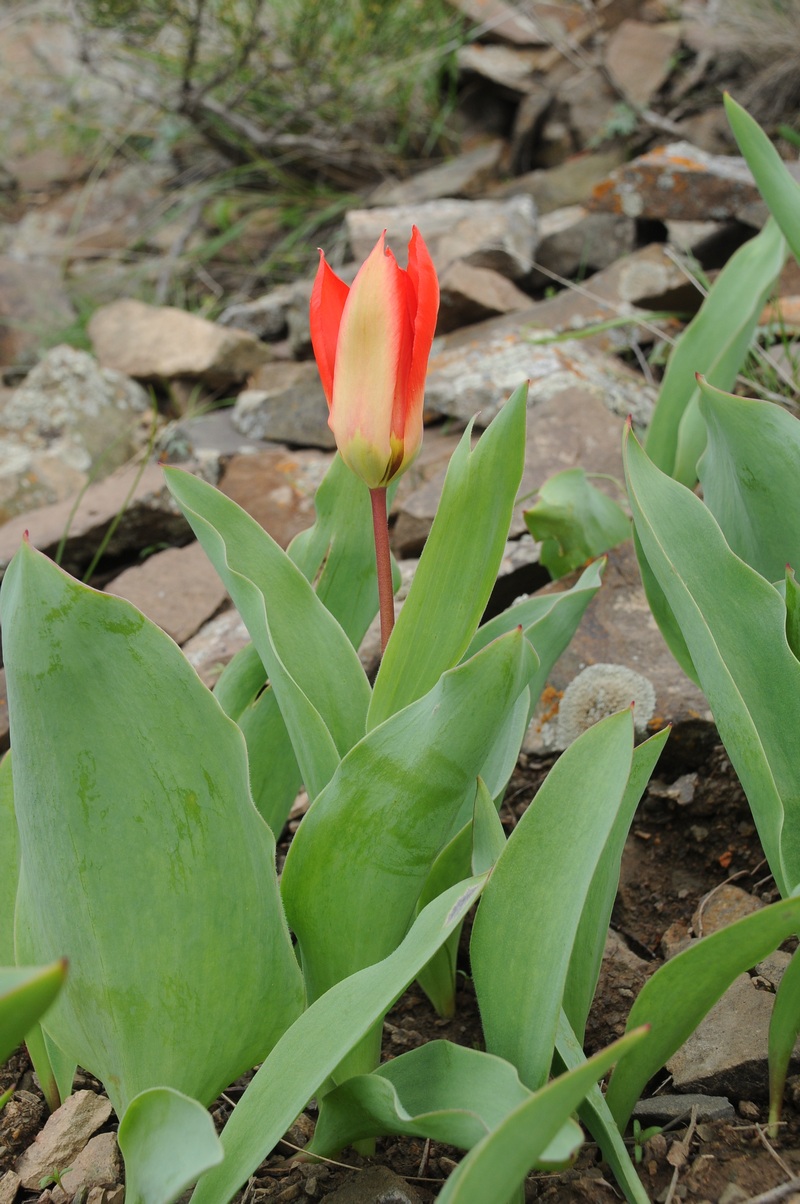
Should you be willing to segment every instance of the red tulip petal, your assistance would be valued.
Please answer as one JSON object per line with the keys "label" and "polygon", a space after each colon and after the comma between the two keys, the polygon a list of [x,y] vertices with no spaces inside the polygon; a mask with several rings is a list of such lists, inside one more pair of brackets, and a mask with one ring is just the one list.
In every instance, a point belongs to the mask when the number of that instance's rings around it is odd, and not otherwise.
{"label": "red tulip petal", "polygon": [[439,306],[439,289],[436,271],[428,249],[417,227],[413,225],[411,239],[409,243],[408,277],[415,293],[413,350],[408,385],[409,406],[422,408],[425,380],[431,347],[435,332]]}
{"label": "red tulip petal", "polygon": [[329,409],[332,402],[336,349],[343,311],[350,289],[330,268],[324,258],[324,253],[320,250],[320,261],[313,287],[310,302],[310,329],[313,350]]}

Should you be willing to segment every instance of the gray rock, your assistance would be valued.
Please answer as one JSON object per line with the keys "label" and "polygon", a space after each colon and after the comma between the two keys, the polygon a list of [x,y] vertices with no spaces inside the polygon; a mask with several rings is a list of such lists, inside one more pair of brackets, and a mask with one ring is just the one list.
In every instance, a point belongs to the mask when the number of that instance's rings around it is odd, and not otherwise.
{"label": "gray rock", "polygon": [[[633,251],[636,237],[635,221],[622,215],[591,213],[582,205],[574,205],[548,213],[540,219],[540,237],[536,252],[536,268],[545,268],[563,277],[581,276],[600,271]],[[550,283],[551,277],[534,269],[530,284]]]}
{"label": "gray rock", "polygon": [[717,931],[754,912],[763,908],[763,903],[748,892],[732,883],[723,883],[701,901],[692,918],[692,928],[696,937],[703,937]]}
{"label": "gray rock", "polygon": [[327,1197],[329,1204],[421,1204],[420,1196],[408,1183],[386,1167],[373,1166],[360,1171],[347,1180],[343,1186]]}
{"label": "gray rock", "polygon": [[66,1200],[72,1200],[81,1189],[87,1191],[91,1188],[111,1186],[118,1184],[123,1174],[122,1160],[118,1147],[115,1133],[108,1132],[96,1135],[90,1139],[84,1148],[72,1160],[69,1171],[61,1177]]}
{"label": "gray rock", "polygon": [[248,389],[238,395],[231,417],[232,425],[250,440],[265,440],[328,450],[335,448],[335,440],[327,422],[328,408],[316,365],[312,362],[291,363],[287,362],[267,365],[259,371]]}
{"label": "gray rock", "polygon": [[648,106],[674,69],[675,55],[680,43],[680,25],[676,22],[661,22],[657,24],[629,19],[621,22],[610,38],[605,49],[605,62],[610,75],[627,99],[635,106]]}
{"label": "gray rock", "polygon": [[423,204],[349,211],[345,223],[354,258],[362,262],[373,248],[383,230],[387,230],[387,243],[402,261],[402,251],[409,239],[412,225],[418,226],[440,274],[457,259],[475,267],[489,268],[511,279],[518,279],[530,273],[537,241],[537,224],[535,207],[530,197],[516,197],[505,201],[434,200]]}
{"label": "gray rock", "polygon": [[608,177],[609,173],[626,160],[624,148],[621,144],[604,150],[578,155],[547,169],[541,168],[495,185],[490,189],[490,195],[497,197],[528,195],[532,197],[540,215],[565,207],[586,202],[596,184]]}
{"label": "gray rock", "polygon": [[29,531],[32,545],[52,556],[66,532],[62,566],[79,577],[83,573],[112,522],[121,512],[121,517],[109,542],[107,553],[110,558],[119,557],[159,543],[184,544],[192,538],[191,529],[166,488],[161,470],[156,464],[148,464],[136,485],[136,477],[140,470],[135,466],[120,469],[102,482],[88,486],[73,515],[73,502],[64,501],[15,517],[0,527],[0,578],[20,545],[24,532]]}
{"label": "gray rock", "polygon": [[57,267],[46,261],[20,261],[4,256],[0,260],[0,366],[31,366],[43,342],[51,340],[75,321],[76,315]]}
{"label": "gray rock", "polygon": [[102,476],[128,461],[146,442],[146,426],[141,420],[150,408],[149,396],[140,385],[117,370],[99,367],[92,355],[63,344],[50,350],[6,402],[0,414],[0,433],[15,434],[17,445],[29,451],[29,464],[20,464],[15,476],[38,471],[47,477],[47,465],[55,461],[78,474],[87,474],[97,469]]}
{"label": "gray rock", "polygon": [[[774,1000],[772,992],[759,990],[747,974],[739,976],[709,1012],[689,1039],[667,1062],[667,1069],[672,1074],[674,1087],[679,1091],[707,1093],[748,1100],[764,1098],[768,1092],[767,1048],[769,1024]],[[796,1047],[790,1065],[797,1070],[800,1048]]]}
{"label": "gray rock", "polygon": [[[610,411],[624,417],[631,413],[639,424],[647,424],[654,402],[654,391],[642,383],[642,377],[617,361],[598,354],[582,342],[534,342],[534,324],[539,322],[540,307],[532,306],[528,310],[488,321],[434,341],[426,387],[426,405],[431,409],[466,422],[477,415],[477,425],[486,427],[516,387],[529,379],[529,404],[531,409],[571,388],[598,397]],[[568,440],[577,434],[569,427]]]}
{"label": "gray rock", "polygon": [[102,307],[95,312],[89,323],[89,332],[98,360],[104,365],[144,380],[183,378],[202,381],[212,388],[225,387],[244,380],[271,356],[267,346],[247,332],[224,327],[172,307],[157,307],[133,300],[122,300]]}
{"label": "gray rock", "polygon": [[378,186],[368,197],[368,204],[378,206],[416,205],[420,203],[443,198],[473,198],[484,189],[490,178],[497,172],[504,149],[504,142],[500,139],[494,139],[419,173],[404,181],[387,181]]}
{"label": "gray rock", "polygon": [[39,1181],[55,1167],[62,1170],[70,1165],[87,1143],[89,1139],[111,1116],[112,1108],[108,1098],[84,1089],[69,1096],[59,1109],[51,1115],[31,1146],[23,1152],[17,1161],[14,1168],[24,1188],[31,1190],[39,1187]]}
{"label": "gray rock", "polygon": [[282,547],[286,547],[295,535],[314,523],[314,495],[333,458],[333,453],[317,452],[308,450],[292,452],[281,448],[270,448],[253,454],[234,457],[227,465],[220,483],[220,489],[258,521]]}
{"label": "gray rock", "polygon": [[654,1125],[664,1125],[685,1119],[688,1124],[693,1106],[697,1110],[696,1116],[698,1122],[706,1123],[722,1120],[735,1120],[736,1114],[734,1106],[726,1097],[694,1094],[667,1095],[663,1094],[639,1100],[634,1107],[632,1116],[640,1121],[643,1127]]}
{"label": "gray rock", "polygon": [[311,281],[298,281],[279,286],[262,296],[251,301],[231,305],[225,308],[217,320],[218,325],[243,330],[262,340],[271,341],[283,338],[288,333],[289,312],[299,305],[307,308],[311,289]]}
{"label": "gray rock", "polygon": [[526,309],[530,307],[530,297],[515,286],[510,280],[491,269],[471,266],[463,261],[455,261],[440,275],[440,305],[437,329],[441,334],[499,315]]}
{"label": "gray rock", "polygon": [[457,52],[457,64],[462,75],[479,77],[494,85],[503,93],[512,97],[523,95],[537,85],[537,73],[542,61],[542,52],[535,49],[521,49],[500,45],[489,45],[475,42],[461,47]]}
{"label": "gray rock", "polygon": [[8,1170],[0,1179],[0,1204],[15,1204],[21,1184],[19,1176],[12,1170]]}

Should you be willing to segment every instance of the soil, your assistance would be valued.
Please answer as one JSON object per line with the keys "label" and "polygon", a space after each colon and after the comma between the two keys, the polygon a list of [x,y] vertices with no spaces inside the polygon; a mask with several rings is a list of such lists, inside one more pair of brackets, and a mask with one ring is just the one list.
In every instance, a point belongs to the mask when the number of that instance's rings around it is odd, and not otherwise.
{"label": "soil", "polygon": [[[696,771],[669,784],[654,778],[639,808],[626,847],[612,927],[647,966],[628,969],[616,960],[605,962],[587,1031],[587,1052],[593,1052],[621,1034],[632,1001],[647,975],[662,963],[662,936],[685,934],[702,899],[721,884],[732,880],[767,903],[778,897],[767,870],[744,795],[722,748],[716,747]],[[651,1200],[726,1204],[759,1199],[800,1201],[800,1189],[791,1191],[791,1181],[800,1175],[800,1083],[790,1079],[780,1137],[768,1141],[763,1126],[767,1117],[766,1099],[734,1100],[738,1115],[735,1121],[681,1125],[652,1137],[643,1148],[639,1173]],[[412,1138],[379,1141],[375,1158],[367,1160],[346,1149],[338,1163],[297,1163],[296,1153],[312,1132],[315,1112],[309,1108],[236,1199],[238,1204],[327,1198],[368,1164],[385,1166],[405,1180],[421,1202],[433,1201],[461,1155],[458,1150]],[[384,1058],[390,1058],[433,1038],[481,1047],[479,1014],[469,974],[468,932],[461,945],[457,1014],[448,1021],[437,1016],[420,990],[411,988],[385,1020]],[[46,1109],[22,1050],[0,1070],[0,1092],[15,1084],[18,1091],[0,1114],[0,1177],[33,1139],[46,1118]],[[574,1168],[560,1174],[530,1174],[525,1199],[564,1204],[601,1204],[623,1198],[594,1146],[587,1142]],[[508,832],[515,827],[551,763],[523,758],[510,785],[501,816]],[[221,1126],[247,1083],[240,1081],[211,1110]],[[669,1080],[665,1073],[653,1079],[649,1090],[658,1090]],[[30,1192],[20,1197],[25,1204],[47,1199]],[[84,1075],[80,1086],[101,1087]],[[289,836],[278,850],[285,856]]]}

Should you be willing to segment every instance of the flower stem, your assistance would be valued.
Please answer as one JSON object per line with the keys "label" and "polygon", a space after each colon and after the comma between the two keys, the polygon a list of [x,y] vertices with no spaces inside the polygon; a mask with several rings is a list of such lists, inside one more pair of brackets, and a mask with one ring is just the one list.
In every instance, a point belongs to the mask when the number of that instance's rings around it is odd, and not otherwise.
{"label": "flower stem", "polygon": [[395,619],[391,559],[389,544],[386,488],[369,489],[371,499],[381,622],[381,655],[383,655],[394,625]]}

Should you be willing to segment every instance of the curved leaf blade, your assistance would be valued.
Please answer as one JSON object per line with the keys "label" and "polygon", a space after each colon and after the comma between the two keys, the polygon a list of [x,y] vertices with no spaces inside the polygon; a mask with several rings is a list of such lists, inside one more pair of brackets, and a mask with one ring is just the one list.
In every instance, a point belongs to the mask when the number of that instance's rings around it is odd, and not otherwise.
{"label": "curved leaf blade", "polygon": [[796,258],[800,261],[800,184],[794,179],[765,133],[754,119],[726,93],[723,98],[728,121],[741,151],[754,177],[757,187],[781,229]]}
{"label": "curved leaf blade", "polygon": [[48,966],[0,968],[0,1064],[5,1061],[53,1003],[66,978],[67,964],[64,958]]}
{"label": "curved leaf blade", "polygon": [[210,1114],[199,1102],[169,1087],[154,1087],[138,1094],[128,1105],[119,1127],[118,1141],[125,1162],[126,1204],[173,1204],[205,1172],[222,1161],[223,1151]]}

